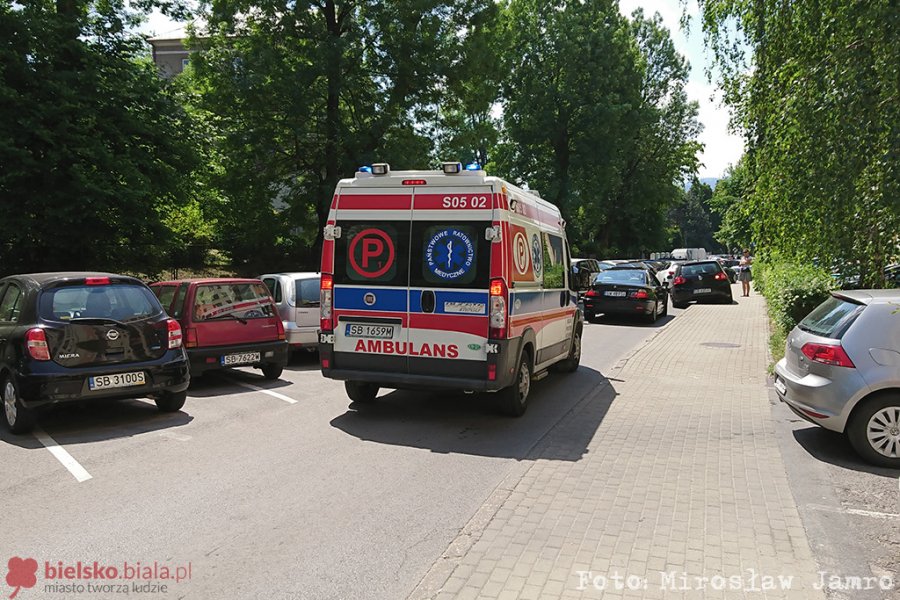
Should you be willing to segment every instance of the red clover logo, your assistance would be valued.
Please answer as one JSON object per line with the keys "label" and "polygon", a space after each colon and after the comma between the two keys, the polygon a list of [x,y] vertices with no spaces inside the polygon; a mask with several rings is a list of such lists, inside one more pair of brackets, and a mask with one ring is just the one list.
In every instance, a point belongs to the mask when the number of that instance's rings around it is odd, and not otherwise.
{"label": "red clover logo", "polygon": [[33,588],[36,584],[36,572],[38,567],[36,559],[30,558],[24,559],[17,557],[13,557],[8,562],[8,567],[9,571],[6,577],[6,583],[14,589],[8,599],[12,600],[16,597],[21,588]]}

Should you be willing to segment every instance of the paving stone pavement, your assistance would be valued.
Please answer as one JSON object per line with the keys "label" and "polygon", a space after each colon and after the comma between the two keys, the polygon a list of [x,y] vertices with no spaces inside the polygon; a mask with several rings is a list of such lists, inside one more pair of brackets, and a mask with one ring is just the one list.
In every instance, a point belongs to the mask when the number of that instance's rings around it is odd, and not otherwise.
{"label": "paving stone pavement", "polygon": [[[692,598],[819,599],[817,568],[789,486],[775,434],[765,383],[767,360],[767,331],[764,300],[756,294],[733,305],[692,305],[606,375],[609,383],[583,399],[495,492],[411,594],[410,598],[460,599]],[[584,455],[582,444],[571,444],[572,439],[590,439]]]}

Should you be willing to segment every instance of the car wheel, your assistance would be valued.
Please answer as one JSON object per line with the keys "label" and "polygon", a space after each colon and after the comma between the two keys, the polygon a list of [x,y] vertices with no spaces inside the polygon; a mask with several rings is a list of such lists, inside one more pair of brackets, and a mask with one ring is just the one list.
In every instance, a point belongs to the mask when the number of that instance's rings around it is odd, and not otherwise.
{"label": "car wheel", "polygon": [[23,406],[16,386],[12,376],[7,376],[2,383],[2,395],[4,419],[10,431],[15,434],[21,434],[28,433],[33,427],[35,423],[35,418],[34,411]]}
{"label": "car wheel", "polygon": [[572,346],[568,357],[564,360],[556,364],[554,370],[563,373],[571,373],[577,370],[580,362],[581,352],[581,332],[576,331],[573,337]]}
{"label": "car wheel", "polygon": [[870,463],[891,468],[900,468],[900,394],[889,394],[871,399],[855,409],[847,426],[847,435],[851,444],[858,454]]}
{"label": "car wheel", "polygon": [[501,409],[505,415],[517,417],[523,415],[527,407],[527,403],[530,391],[532,375],[529,352],[523,352],[516,373],[516,377],[514,383],[498,393]]}
{"label": "car wheel", "polygon": [[283,366],[279,364],[270,364],[263,365],[262,371],[265,378],[269,380],[273,380],[278,379],[281,375],[283,371]]}
{"label": "car wheel", "polygon": [[186,390],[181,392],[166,392],[155,398],[155,402],[159,411],[162,412],[177,412],[184,406],[187,394]]}
{"label": "car wheel", "polygon": [[657,319],[659,311],[659,303],[658,301],[654,303],[653,309],[650,314],[646,316],[646,319],[649,324],[654,324]]}
{"label": "car wheel", "polygon": [[674,308],[679,309],[683,309],[687,307],[688,303],[684,302],[680,303],[673,300],[672,304]]}
{"label": "car wheel", "polygon": [[354,402],[365,404],[374,403],[379,390],[379,386],[369,383],[349,381],[345,381],[345,389],[349,398]]}
{"label": "car wheel", "polygon": [[663,302],[663,310],[660,316],[664,317],[668,315],[668,297],[664,297]]}

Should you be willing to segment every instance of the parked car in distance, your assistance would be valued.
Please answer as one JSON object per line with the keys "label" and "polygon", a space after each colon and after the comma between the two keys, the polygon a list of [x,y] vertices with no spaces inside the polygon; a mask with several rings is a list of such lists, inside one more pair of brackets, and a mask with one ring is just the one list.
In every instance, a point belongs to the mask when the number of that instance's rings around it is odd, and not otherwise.
{"label": "parked car in distance", "polygon": [[315,272],[291,272],[285,273],[264,274],[258,277],[266,286],[273,298],[286,335],[286,339],[291,349],[298,350],[317,351],[318,343],[320,292],[320,274]]}
{"label": "parked car in distance", "polygon": [[674,260],[669,262],[666,268],[657,272],[657,278],[661,284],[667,287],[670,287],[677,266],[685,261]]}
{"label": "parked car in distance", "polygon": [[242,366],[250,366],[261,369],[266,379],[278,379],[288,361],[288,348],[283,325],[269,291],[259,279],[211,278],[160,282],[152,284],[151,288],[160,300],[168,313],[179,322],[184,333],[184,345],[189,359],[192,376],[198,376],[207,371]]}
{"label": "parked car in distance", "polygon": [[786,342],[785,355],[775,366],[775,388],[779,396],[797,415],[819,426],[845,434],[858,454],[871,463],[892,468],[900,468],[900,314],[896,311],[900,302],[900,290],[855,290],[833,292],[830,298],[814,310],[791,331]]}
{"label": "parked car in distance", "polygon": [[730,304],[733,300],[730,278],[718,261],[713,260],[680,263],[676,266],[670,288],[673,306],[677,308],[685,308],[689,302],[694,300],[701,301],[712,300]]}
{"label": "parked car in distance", "polygon": [[3,403],[3,418],[12,433],[25,433],[33,427],[39,410],[58,403],[99,399],[153,398],[161,412],[175,412],[183,407],[190,378],[187,358],[182,347],[182,331],[177,321],[167,316],[157,299],[143,282],[131,277],[97,272],[58,272],[9,276],[0,281],[0,387]]}
{"label": "parked car in distance", "polygon": [[584,311],[586,320],[594,320],[598,314],[615,315],[630,315],[641,316],[653,324],[659,316],[667,315],[668,295],[664,287],[660,284],[650,269],[618,266],[598,274],[584,298]]}
{"label": "parked car in distance", "polygon": [[[589,286],[595,275],[603,270],[598,260],[589,258],[572,258],[570,261],[572,274],[578,284],[578,287],[586,289]],[[579,291],[579,297],[582,295]]]}

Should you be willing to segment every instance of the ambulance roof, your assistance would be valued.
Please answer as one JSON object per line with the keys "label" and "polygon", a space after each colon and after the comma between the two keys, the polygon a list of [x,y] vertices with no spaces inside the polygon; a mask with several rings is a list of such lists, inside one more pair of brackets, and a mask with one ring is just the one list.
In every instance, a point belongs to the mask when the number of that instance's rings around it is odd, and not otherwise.
{"label": "ambulance roof", "polygon": [[408,171],[392,171],[386,175],[374,175],[364,172],[357,172],[355,177],[340,180],[338,187],[371,187],[376,188],[396,186],[404,181],[425,180],[427,186],[440,187],[463,187],[485,185],[505,187],[507,191],[526,201],[537,205],[554,214],[560,215],[559,207],[541,198],[535,191],[523,189],[495,176],[487,176],[483,170],[471,171],[465,171],[455,174],[446,174],[442,171],[432,170],[410,170]]}

